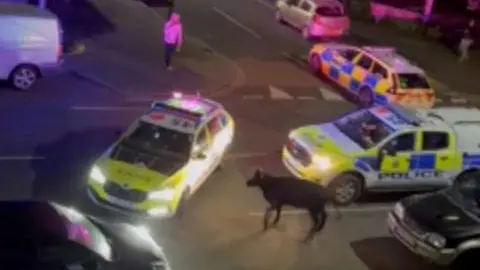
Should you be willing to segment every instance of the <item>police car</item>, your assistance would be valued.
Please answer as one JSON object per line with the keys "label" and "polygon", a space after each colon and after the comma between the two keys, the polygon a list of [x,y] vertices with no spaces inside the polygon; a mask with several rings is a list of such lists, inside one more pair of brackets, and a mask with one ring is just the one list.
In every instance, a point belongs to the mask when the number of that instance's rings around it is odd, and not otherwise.
{"label": "police car", "polygon": [[127,131],[99,158],[91,169],[88,181],[88,194],[92,200],[106,207],[128,213],[144,214],[160,217],[169,217],[181,210],[185,202],[201,185],[219,165],[228,147],[232,141],[234,133],[234,124],[231,116],[222,105],[211,100],[199,97],[189,97],[177,94],[168,100],[153,103],[151,108],[129,127]]}
{"label": "police car", "polygon": [[333,122],[300,127],[290,133],[288,142],[283,149],[283,161],[287,169],[297,177],[326,185],[335,190],[337,203],[345,205],[352,203],[365,191],[418,191],[441,188],[451,185],[456,176],[480,169],[480,110],[463,108],[443,108],[410,110],[395,104],[384,106],[377,106],[348,113]]}
{"label": "police car", "polygon": [[369,107],[375,104],[382,105],[390,103],[395,103],[412,108],[432,108],[435,101],[434,91],[431,86],[424,71],[398,53],[392,47],[361,47],[339,44],[317,44],[310,51],[308,60],[313,72],[317,74],[322,74],[349,91],[358,96],[359,102],[363,107]]}

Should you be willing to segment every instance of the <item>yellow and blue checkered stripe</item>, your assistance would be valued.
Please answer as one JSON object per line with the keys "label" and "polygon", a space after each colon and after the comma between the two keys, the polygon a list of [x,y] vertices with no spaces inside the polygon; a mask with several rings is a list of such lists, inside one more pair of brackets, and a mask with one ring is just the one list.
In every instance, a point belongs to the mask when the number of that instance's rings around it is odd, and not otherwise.
{"label": "yellow and blue checkered stripe", "polygon": [[[435,170],[441,171],[441,168],[439,168],[436,154],[432,153],[427,154],[411,154],[409,160],[409,166],[405,172],[410,171],[437,171]],[[362,157],[356,159],[354,163],[354,167],[358,170],[365,173],[373,172],[378,170],[378,157]],[[477,164],[480,165],[480,154],[478,157]]]}
{"label": "yellow and blue checkered stripe", "polygon": [[478,154],[472,154],[464,153],[462,156],[462,165],[463,169],[480,168],[480,155]]}
{"label": "yellow and blue checkered stripe", "polygon": [[347,89],[357,94],[362,86],[367,86],[373,91],[374,97],[374,102],[377,104],[384,105],[388,103],[388,99],[381,94],[377,93],[376,88],[380,80],[373,74],[359,67],[354,65],[348,61],[343,61],[343,63],[335,63],[341,66],[338,68],[334,68],[333,63],[333,51],[329,49],[325,49],[321,54],[322,64],[324,67],[322,65],[322,71],[342,85],[347,87]]}

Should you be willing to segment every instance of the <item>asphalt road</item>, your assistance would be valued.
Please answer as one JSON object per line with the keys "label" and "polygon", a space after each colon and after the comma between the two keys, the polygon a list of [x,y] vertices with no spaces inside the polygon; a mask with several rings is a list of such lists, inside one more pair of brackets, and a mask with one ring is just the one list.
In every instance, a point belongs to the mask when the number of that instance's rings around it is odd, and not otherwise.
{"label": "asphalt road", "polygon": [[[310,46],[292,29],[277,24],[273,19],[273,11],[269,3],[260,0],[230,1],[207,0],[201,1],[178,1],[178,7],[188,33],[203,40],[216,50],[235,61],[246,75],[245,85],[239,89],[229,90],[216,98],[233,114],[237,127],[235,141],[222,169],[214,174],[189,202],[186,215],[182,221],[160,221],[148,222],[152,232],[164,247],[175,269],[239,269],[293,269],[304,270],[317,269],[360,270],[433,269],[409,254],[404,248],[388,237],[385,224],[386,212],[401,195],[377,196],[344,210],[344,218],[340,220],[330,219],[325,230],[310,245],[300,243],[309,225],[305,215],[293,210],[287,211],[278,228],[260,235],[261,217],[265,205],[258,190],[249,190],[245,185],[245,181],[257,166],[279,175],[287,173],[279,161],[278,151],[290,129],[305,124],[328,121],[355,107],[328,84],[310,75],[302,58]],[[83,197],[80,191],[84,184],[86,170],[115,138],[114,133],[127,127],[147,106],[147,102],[135,102],[123,99],[118,94],[66,73],[55,77],[46,78],[29,93],[20,93],[0,88],[0,124],[4,127],[0,140],[0,171],[4,177],[0,185],[0,199],[47,198],[84,208],[86,204],[79,204]],[[461,103],[457,93],[445,91],[438,96],[447,105]]]}

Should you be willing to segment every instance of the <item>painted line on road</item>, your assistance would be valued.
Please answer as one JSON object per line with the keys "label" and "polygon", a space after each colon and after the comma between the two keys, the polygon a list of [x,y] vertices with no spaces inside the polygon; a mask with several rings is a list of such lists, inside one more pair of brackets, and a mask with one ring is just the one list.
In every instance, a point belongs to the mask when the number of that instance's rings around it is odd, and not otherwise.
{"label": "painted line on road", "polygon": [[267,1],[258,0],[254,0],[254,1],[263,6],[271,10],[276,10],[275,6],[266,2]]}
{"label": "painted line on road", "polygon": [[261,35],[260,35],[256,32],[248,27],[244,25],[240,22],[228,14],[216,7],[212,7],[213,11],[217,13],[223,17],[228,21],[236,25],[241,28],[245,31],[250,34],[257,39],[262,39]]}
{"label": "painted line on road", "polygon": [[35,156],[0,156],[0,161],[21,161],[38,160],[43,160],[47,159],[45,157]]}
{"label": "painted line on road", "polygon": [[[367,206],[365,207],[359,207],[339,208],[340,212],[345,213],[358,213],[379,212],[385,212],[389,211],[394,207],[392,206]],[[289,216],[303,215],[307,214],[307,211],[297,210],[283,210],[281,215],[291,215]],[[259,211],[253,211],[248,213],[249,216],[263,216],[265,212]],[[328,212],[335,212],[336,210],[330,206],[326,208],[327,213]]]}
{"label": "painted line on road", "polygon": [[468,100],[464,98],[451,98],[451,102],[455,104],[464,104],[468,103]]}
{"label": "painted line on road", "polygon": [[262,95],[246,95],[242,96],[242,99],[247,100],[259,100],[264,99],[264,96]]}
{"label": "painted line on road", "polygon": [[245,159],[253,158],[258,157],[271,155],[273,153],[259,152],[252,152],[250,153],[237,153],[227,154],[225,157],[226,160]]}
{"label": "painted line on road", "polygon": [[148,108],[144,107],[138,107],[118,106],[72,106],[68,109],[72,110],[81,111],[106,111],[104,112],[111,111],[144,111]]}
{"label": "painted line on road", "polygon": [[313,96],[300,96],[298,97],[297,98],[297,99],[302,100],[315,100],[317,99]]}

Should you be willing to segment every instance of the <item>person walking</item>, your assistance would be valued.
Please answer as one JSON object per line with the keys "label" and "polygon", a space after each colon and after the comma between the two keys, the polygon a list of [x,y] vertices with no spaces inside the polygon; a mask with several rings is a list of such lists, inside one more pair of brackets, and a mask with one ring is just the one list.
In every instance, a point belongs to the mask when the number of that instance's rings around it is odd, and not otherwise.
{"label": "person walking", "polygon": [[470,48],[473,44],[473,38],[472,33],[473,35],[473,29],[475,25],[475,21],[470,19],[468,27],[464,30],[463,35],[458,47],[459,55],[459,62],[463,62],[469,58],[469,52]]}
{"label": "person walking", "polygon": [[172,57],[175,51],[180,51],[183,41],[183,28],[180,20],[180,16],[178,13],[172,12],[168,20],[164,25],[164,31],[163,35],[164,43],[164,61],[165,65],[168,70],[173,70],[171,63]]}

